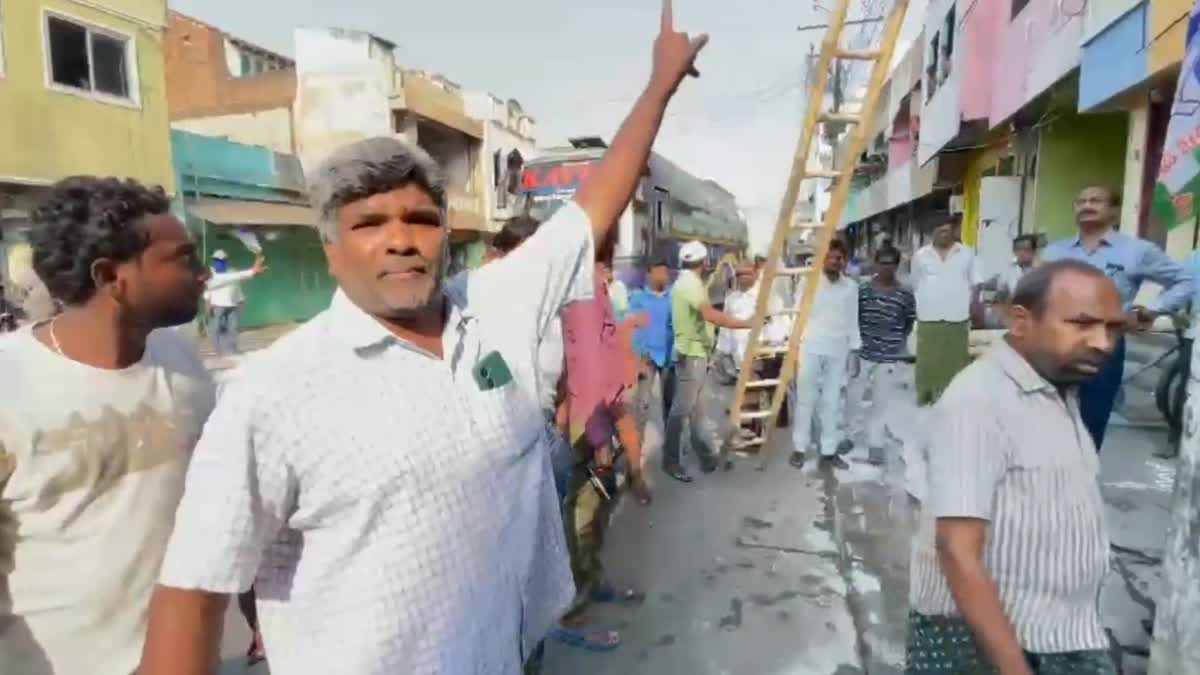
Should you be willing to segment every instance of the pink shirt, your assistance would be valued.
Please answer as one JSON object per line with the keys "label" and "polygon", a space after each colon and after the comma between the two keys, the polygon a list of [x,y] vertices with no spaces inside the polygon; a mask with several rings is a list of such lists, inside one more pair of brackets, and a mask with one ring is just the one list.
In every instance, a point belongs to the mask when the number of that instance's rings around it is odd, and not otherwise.
{"label": "pink shirt", "polygon": [[618,326],[603,276],[598,271],[595,276],[594,297],[590,300],[571,303],[563,311],[564,347],[566,362],[566,381],[570,440],[573,445],[585,433],[592,449],[609,444],[614,430],[612,409],[621,402],[624,393],[636,380],[636,363],[633,357],[631,336],[634,319],[628,319]]}

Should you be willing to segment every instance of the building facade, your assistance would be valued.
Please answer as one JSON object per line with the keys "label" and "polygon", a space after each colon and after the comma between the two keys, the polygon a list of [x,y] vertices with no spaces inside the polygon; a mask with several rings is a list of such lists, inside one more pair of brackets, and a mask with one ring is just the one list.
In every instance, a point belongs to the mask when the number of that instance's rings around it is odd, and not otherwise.
{"label": "building facade", "polygon": [[241,318],[242,326],[249,328],[307,320],[327,307],[336,285],[329,274],[313,211],[309,208],[302,169],[296,156],[176,129],[171,132],[179,192],[176,202],[177,211],[197,235],[204,260],[208,261],[216,250],[225,252],[233,269],[248,269],[259,252],[267,259],[268,272],[243,284],[246,301]]}
{"label": "building facade", "polygon": [[47,186],[64,177],[81,174],[129,176],[175,193],[171,156],[162,48],[167,12],[165,0],[95,0],[84,3],[61,0],[0,1],[0,137],[0,276],[9,296],[19,294],[31,275],[28,239],[31,212]]}

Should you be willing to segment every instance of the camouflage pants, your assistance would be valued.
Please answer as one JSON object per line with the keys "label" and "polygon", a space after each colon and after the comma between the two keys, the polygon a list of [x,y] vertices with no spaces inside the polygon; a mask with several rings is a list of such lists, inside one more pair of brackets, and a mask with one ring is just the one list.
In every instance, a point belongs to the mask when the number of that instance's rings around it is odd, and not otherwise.
{"label": "camouflage pants", "polygon": [[[572,469],[563,509],[563,516],[572,571],[577,591],[576,598],[569,614],[578,612],[586,606],[589,598],[605,581],[603,564],[600,557],[604,531],[609,514],[609,502],[591,481],[587,463],[579,462]],[[606,486],[611,496],[615,494],[615,486]]]}
{"label": "camouflage pants", "polygon": [[[906,674],[911,675],[993,675],[997,672],[991,665],[964,620],[957,617],[923,615],[910,611]],[[1109,653],[1101,650],[1091,650],[1048,654],[1025,653],[1031,669],[1035,675],[1117,675]]]}

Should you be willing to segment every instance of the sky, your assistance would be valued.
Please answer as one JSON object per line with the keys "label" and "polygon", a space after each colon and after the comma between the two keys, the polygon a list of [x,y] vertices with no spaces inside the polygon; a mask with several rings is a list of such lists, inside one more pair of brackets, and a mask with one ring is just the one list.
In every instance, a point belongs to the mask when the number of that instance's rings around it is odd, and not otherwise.
{"label": "sky", "polygon": [[[652,41],[659,25],[659,0],[435,0],[170,0],[171,8],[217,26],[235,36],[290,56],[293,31],[296,26],[331,26],[368,31],[397,43],[396,61],[403,66],[437,72],[471,90],[490,92],[503,99],[515,98],[536,121],[539,146],[562,144],[570,136],[599,135],[610,140],[650,74]],[[654,149],[695,175],[718,181],[735,195],[750,225],[752,248],[764,251],[774,224],[800,130],[804,98],[804,62],[811,43],[821,37],[821,31],[799,32],[796,26],[822,22],[825,15],[809,0],[674,0],[677,30],[710,33],[710,42],[696,63],[702,77],[685,82],[670,107]],[[851,0],[867,11],[883,0]]]}

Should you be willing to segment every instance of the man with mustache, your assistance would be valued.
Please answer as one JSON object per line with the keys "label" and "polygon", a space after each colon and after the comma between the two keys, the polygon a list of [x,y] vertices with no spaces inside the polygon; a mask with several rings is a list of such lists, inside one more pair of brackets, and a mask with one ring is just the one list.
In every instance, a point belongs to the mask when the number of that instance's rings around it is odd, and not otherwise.
{"label": "man with mustache", "polygon": [[[1046,247],[1041,259],[1047,262],[1068,259],[1081,261],[1096,267],[1112,280],[1118,289],[1130,330],[1146,331],[1158,315],[1174,313],[1191,299],[1193,279],[1188,270],[1168,257],[1165,252],[1152,242],[1127,236],[1115,230],[1119,215],[1119,201],[1115,193],[1105,187],[1093,185],[1081,189],[1073,205],[1079,235],[1070,239],[1058,241]],[[1102,448],[1107,424],[1123,379],[1126,342],[1122,339],[1116,343],[1114,356],[1099,375],[1080,388],[1080,403],[1083,419],[1098,451]],[[1142,283],[1148,280],[1163,286],[1163,291],[1147,308],[1134,304]]]}
{"label": "man with mustache", "polygon": [[1116,350],[1126,324],[1117,287],[1101,272],[1085,262],[1066,260],[1031,270],[1020,282],[1010,304],[1008,333],[984,356],[962,371],[945,391],[934,411],[927,450],[927,495],[913,546],[907,674],[920,675],[996,672],[1002,675],[1065,673],[1115,674],[1096,601],[1107,568],[1109,545],[1098,481],[1099,460],[1080,413],[1078,387],[1098,374]]}
{"label": "man with mustache", "polygon": [[540,337],[568,303],[591,296],[596,243],[605,240],[632,196],[669,102],[707,40],[674,30],[670,1],[665,0],[649,83],[594,172],[568,204],[508,256],[442,284],[448,255],[447,188],[440,169],[423,150],[390,137],[371,138],[341,148],[311,173],[310,195],[338,290],[329,309],[248,362],[223,395],[194,455],[151,614],[141,675],[211,675],[216,671],[226,598],[254,586],[268,660],[275,675],[514,674],[537,667],[541,641],[572,600],[573,590],[538,389],[537,354]]}

